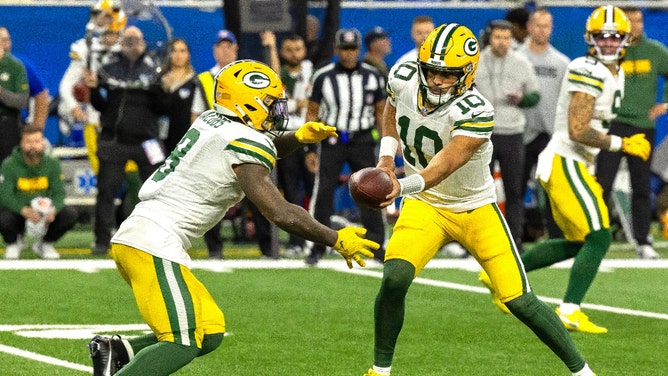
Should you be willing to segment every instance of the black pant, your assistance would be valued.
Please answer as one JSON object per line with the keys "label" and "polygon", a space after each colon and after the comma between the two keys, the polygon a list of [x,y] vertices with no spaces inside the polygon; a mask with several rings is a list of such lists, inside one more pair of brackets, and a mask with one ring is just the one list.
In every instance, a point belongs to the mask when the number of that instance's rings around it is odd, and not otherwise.
{"label": "black pant", "polygon": [[[355,172],[366,167],[376,166],[375,143],[370,132],[363,132],[344,145],[340,143],[331,146],[327,141],[323,141],[320,146],[320,168],[316,178],[314,189],[315,200],[312,200],[310,209],[315,219],[327,226],[331,225],[330,218],[334,213],[333,193],[339,183],[339,178],[344,162],[350,164],[351,172]],[[382,211],[364,208],[360,208],[362,224],[368,231],[365,237],[383,245],[385,238],[385,229]],[[326,247],[320,244],[314,244],[311,253],[311,257],[321,258],[324,254]],[[375,259],[384,260],[384,248],[375,252]]]}
{"label": "black pant", "polygon": [[[626,157],[630,178],[632,193],[632,200],[631,204],[633,229],[635,239],[639,245],[650,244],[648,237],[652,215],[651,211],[650,188],[650,165],[651,157],[645,162],[641,158],[620,153],[602,150],[597,157],[596,176],[603,189],[604,198],[609,207],[613,184],[618,171],[622,156]],[[613,121],[608,134],[624,137],[628,137],[638,133],[644,133],[649,143],[654,143],[655,129],[646,129],[619,122]]]}
{"label": "black pant", "polygon": [[20,142],[20,119],[18,115],[15,116],[11,115],[0,115],[0,163],[12,153],[14,147],[18,146]]}
{"label": "black pant", "polygon": [[524,206],[523,197],[524,187],[522,186],[525,160],[523,138],[523,134],[503,135],[498,135],[492,134],[491,139],[493,146],[493,154],[490,166],[492,173],[495,161],[499,162],[505,195],[505,218],[518,247],[521,247],[521,241],[523,233],[524,219]]}
{"label": "black pant", "polygon": [[[286,201],[299,206],[304,206],[305,198],[311,196],[314,182],[314,175],[306,169],[305,160],[305,151],[301,148],[278,160],[276,166],[278,185],[283,191]],[[303,247],[305,243],[304,239],[296,235],[289,234],[289,246],[299,246]]]}
{"label": "black pant", "polygon": [[111,239],[111,231],[114,224],[114,201],[125,178],[125,166],[128,160],[132,160],[137,163],[142,183],[151,175],[157,166],[151,165],[141,144],[124,144],[116,141],[102,140],[98,139],[98,146],[99,170],[97,181],[98,194],[96,199],[94,232],[96,245],[108,247]]}
{"label": "black pant", "polygon": [[[42,240],[45,242],[55,242],[60,238],[76,224],[78,217],[78,213],[76,209],[72,207],[65,206],[57,213],[53,222],[48,226],[48,230]],[[20,214],[3,207],[0,211],[0,231],[6,244],[16,243],[17,237],[25,232],[25,223],[26,219]]]}

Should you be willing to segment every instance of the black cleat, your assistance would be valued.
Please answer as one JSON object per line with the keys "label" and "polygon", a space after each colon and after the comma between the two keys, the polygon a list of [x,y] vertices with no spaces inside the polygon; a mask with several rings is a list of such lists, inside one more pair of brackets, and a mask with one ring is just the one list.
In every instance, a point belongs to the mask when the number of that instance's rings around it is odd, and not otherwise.
{"label": "black cleat", "polygon": [[125,365],[129,362],[129,356],[120,336],[116,335],[109,337],[105,337],[97,335],[86,345],[89,349],[91,358],[93,363],[94,376],[112,376],[117,372]]}

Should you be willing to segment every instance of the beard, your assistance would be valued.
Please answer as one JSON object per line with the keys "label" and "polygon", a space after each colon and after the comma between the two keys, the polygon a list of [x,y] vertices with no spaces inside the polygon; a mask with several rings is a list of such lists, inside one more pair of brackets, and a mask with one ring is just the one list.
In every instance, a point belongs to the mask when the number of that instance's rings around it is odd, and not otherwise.
{"label": "beard", "polygon": [[44,150],[32,149],[34,150],[24,150],[23,152],[24,158],[27,164],[32,165],[36,165],[40,163],[44,155]]}

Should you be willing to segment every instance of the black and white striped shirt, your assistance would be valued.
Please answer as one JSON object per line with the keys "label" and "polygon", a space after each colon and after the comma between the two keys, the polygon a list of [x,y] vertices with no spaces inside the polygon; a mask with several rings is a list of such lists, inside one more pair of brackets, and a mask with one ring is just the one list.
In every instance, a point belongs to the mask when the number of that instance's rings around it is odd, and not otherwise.
{"label": "black and white striped shirt", "polygon": [[338,63],[331,63],[315,72],[309,100],[320,103],[318,119],[330,126],[335,126],[337,130],[352,133],[368,130],[376,127],[375,108],[376,103],[385,100],[386,96],[384,79],[375,67],[359,61],[355,69],[345,69]]}

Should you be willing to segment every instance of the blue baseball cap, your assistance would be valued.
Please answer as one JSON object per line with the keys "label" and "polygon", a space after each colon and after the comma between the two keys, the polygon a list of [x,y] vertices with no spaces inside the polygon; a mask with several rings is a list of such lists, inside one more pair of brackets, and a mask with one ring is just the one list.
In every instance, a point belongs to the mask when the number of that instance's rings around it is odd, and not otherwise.
{"label": "blue baseball cap", "polygon": [[218,31],[217,35],[216,44],[222,41],[229,41],[234,44],[238,43],[237,42],[235,35],[230,31],[225,29]]}

